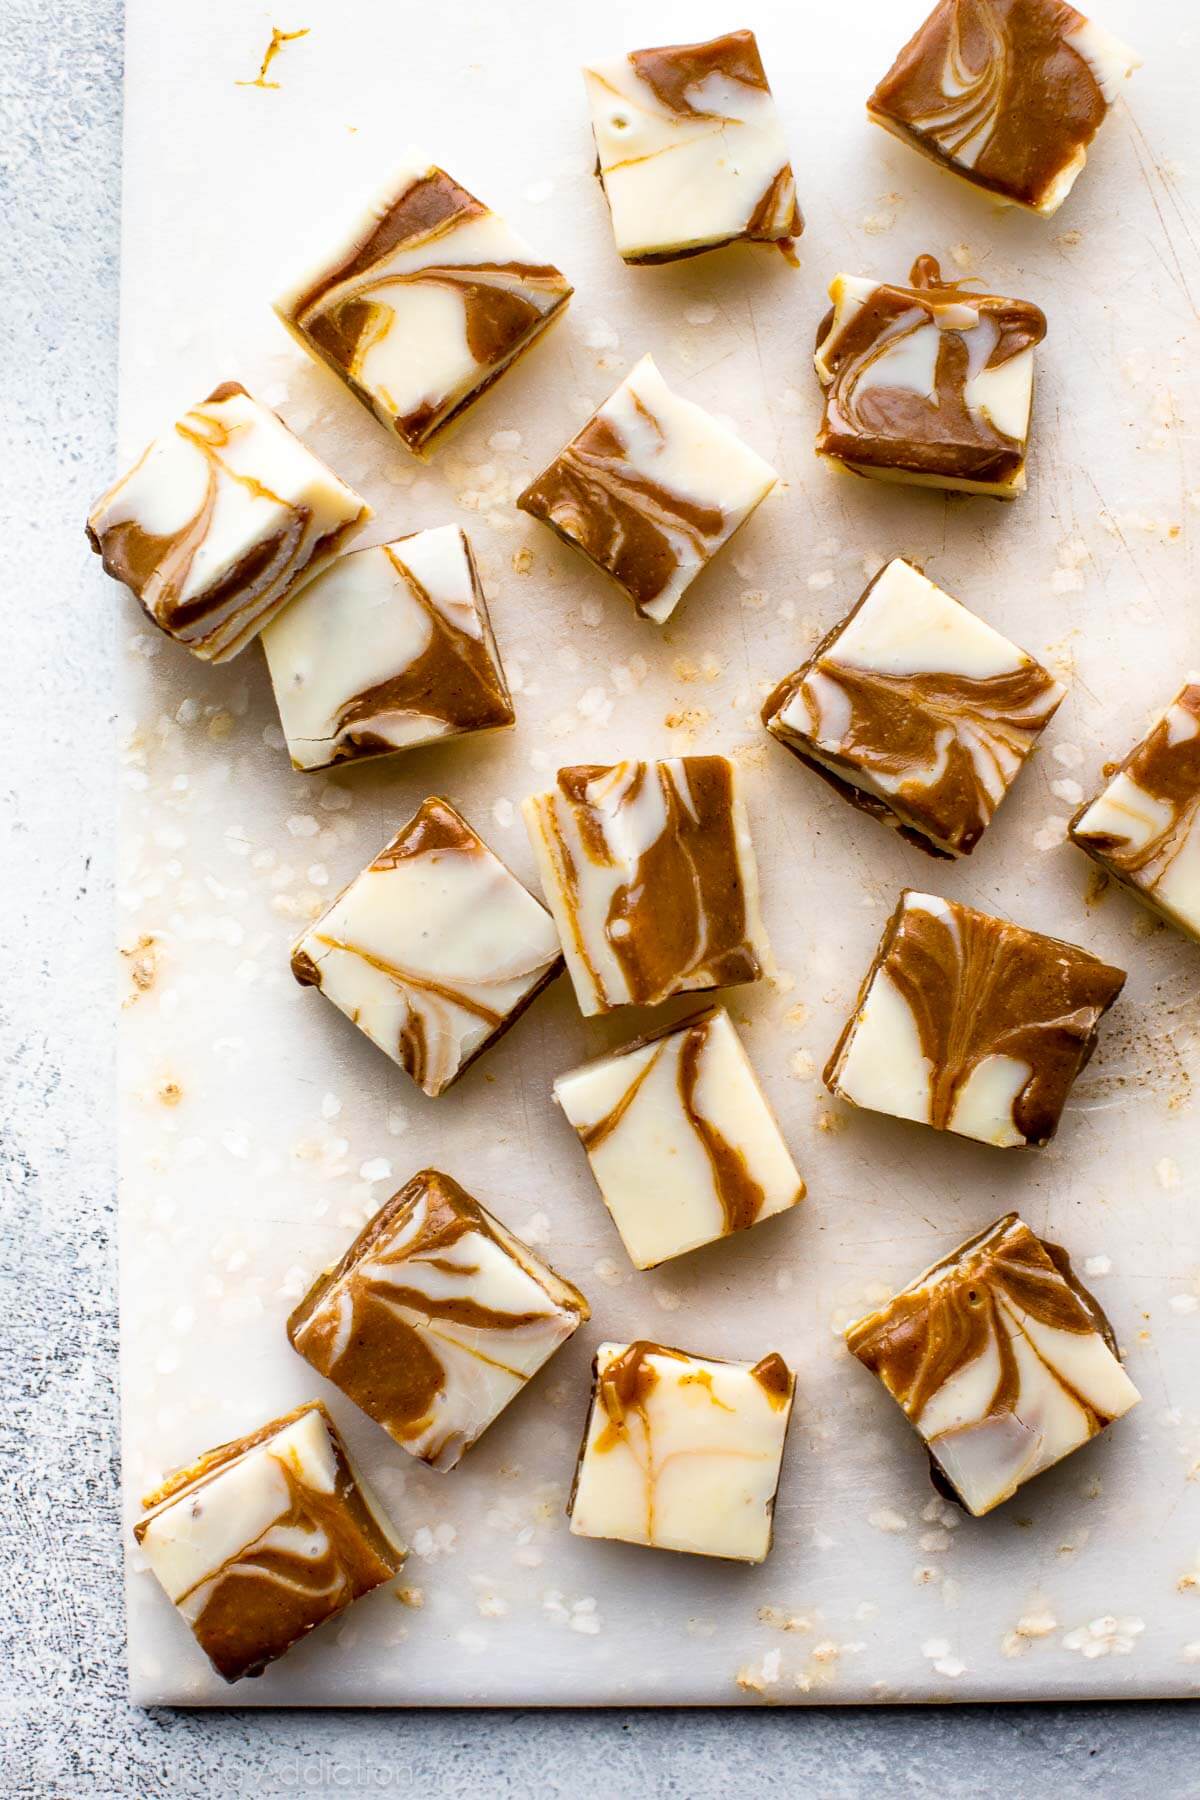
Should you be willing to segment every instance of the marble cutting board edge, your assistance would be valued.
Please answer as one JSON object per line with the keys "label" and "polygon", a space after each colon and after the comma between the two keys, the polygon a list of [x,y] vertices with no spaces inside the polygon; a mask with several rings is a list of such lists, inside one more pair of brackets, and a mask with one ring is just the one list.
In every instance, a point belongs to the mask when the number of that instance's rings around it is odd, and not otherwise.
{"label": "marble cutting board edge", "polygon": [[[663,269],[622,269],[595,182],[578,66],[586,57],[728,29],[716,0],[586,7],[455,3],[411,21],[388,0],[303,0],[284,16],[234,0],[128,1],[120,457],[221,379],[242,378],[376,505],[374,540],[456,519],[472,533],[518,708],[517,730],[322,778],[289,771],[259,649],[212,671],[165,643],[97,572],[97,606],[118,616],[123,813],[120,880],[123,1458],[128,1516],[160,1472],[318,1391],[282,1334],[294,1296],[407,1174],[431,1160],[448,1168],[588,1292],[594,1319],[450,1477],[418,1467],[335,1393],[326,1398],[413,1550],[403,1574],[252,1683],[230,1690],[213,1675],[135,1553],[129,1559],[130,1684],[141,1704],[760,1704],[1189,1695],[1200,1685],[1200,1179],[1196,1118],[1200,954],[1119,893],[1101,895],[1061,834],[1075,803],[1197,662],[1199,150],[1188,63],[1198,36],[1184,0],[1106,0],[1101,17],[1146,57],[1069,203],[1050,222],[996,212],[865,124],[862,99],[924,9],[924,0],[859,0],[850,37],[806,29],[804,8],[761,0],[751,16],[788,130],[807,227],[797,271],[769,252],[729,251]],[[584,1023],[561,981],[454,1092],[432,1104],[287,970],[289,938],[430,791],[447,793],[527,881],[534,873],[516,808],[561,763],[720,748],[743,765],[779,974],[726,996],[810,1187],[805,1206],[734,1241],[641,1276],[629,1268],[572,1135],[549,1101],[552,1075],[640,1028],[638,1017]],[[880,559],[903,552],[1066,677],[1071,694],[985,842],[964,866],[934,865],[852,812],[760,733],[760,696],[850,604]],[[839,1345],[840,1327],[955,1241],[1012,1207],[1070,1250],[1112,1317],[1145,1402],[1117,1428],[984,1522],[961,1519],[935,1497],[905,1422]],[[925,885],[1086,944],[1130,970],[1130,981],[1050,1150],[1008,1156],[835,1106],[818,1077],[897,890]],[[286,340],[267,303],[327,215],[413,143],[423,144],[568,272],[578,291],[565,319],[422,468]],[[898,276],[921,250],[1047,310],[1029,494],[1009,509],[837,479],[815,463],[811,337],[837,269]],[[595,1343],[639,1334],[730,1357],[780,1350],[799,1371],[798,1400],[769,1562],[748,1570],[572,1539],[563,1516]],[[511,505],[512,497],[647,348],[679,389],[727,419],[781,471],[781,487],[660,633]],[[294,32],[261,86],[250,86],[274,26]]]}

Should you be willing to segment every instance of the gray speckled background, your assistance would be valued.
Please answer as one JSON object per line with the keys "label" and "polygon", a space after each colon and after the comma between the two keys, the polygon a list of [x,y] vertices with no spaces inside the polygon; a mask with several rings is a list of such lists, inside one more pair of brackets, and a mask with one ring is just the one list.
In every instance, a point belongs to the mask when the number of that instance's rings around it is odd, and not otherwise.
{"label": "gray speckled background", "polygon": [[111,645],[104,584],[86,549],[80,521],[112,462],[115,412],[121,69],[120,0],[0,0],[0,204],[1,554],[7,622],[0,673],[3,696],[5,849],[0,925],[8,950],[2,996],[4,1213],[0,1347],[7,1402],[0,1413],[0,1785],[5,1795],[205,1795],[290,1792],[586,1795],[958,1795],[1199,1794],[1194,1717],[1182,1706],[919,1709],[711,1713],[442,1714],[138,1712],[125,1699],[116,1497],[116,1364],[112,1107],[113,934],[109,903],[112,848]]}

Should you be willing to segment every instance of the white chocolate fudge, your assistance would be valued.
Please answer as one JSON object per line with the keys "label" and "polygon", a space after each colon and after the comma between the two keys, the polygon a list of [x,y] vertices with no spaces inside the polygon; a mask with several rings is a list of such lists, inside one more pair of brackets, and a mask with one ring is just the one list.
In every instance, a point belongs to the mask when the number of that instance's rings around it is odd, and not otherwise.
{"label": "white chocolate fudge", "polygon": [[557,1078],[554,1095],[582,1142],[603,1197],[634,1265],[644,1270],[797,1205],[806,1191],[730,1017],[716,1006]]}
{"label": "white chocolate fudge", "polygon": [[323,569],[372,514],[370,507],[312,454],[275,414],[256,402],[238,383],[226,383],[177,421],[91,509],[86,533],[109,575],[128,586],[154,624],[205,661],[223,662],[237,654],[283,607],[302,583]]}
{"label": "white chocolate fudge", "polygon": [[868,478],[983,494],[1008,501],[1024,491],[1033,394],[1034,350],[1047,333],[1044,313],[1031,302],[979,292],[963,283],[945,282],[935,258],[923,254],[912,265],[908,287],[839,273],[829,286],[833,306],[820,326],[814,365],[824,393],[824,414],[816,443],[817,455],[850,472]]}
{"label": "white chocolate fudge", "polygon": [[381,1425],[401,1447],[438,1470],[449,1470],[590,1313],[586,1300],[447,1175],[429,1168],[414,1176],[369,1222],[338,1263],[319,1278],[288,1320],[288,1337],[299,1354]]}
{"label": "white chocolate fudge", "polygon": [[940,0],[868,100],[868,117],[911,147],[1001,202],[1049,216],[1062,204],[1085,164],[1087,151],[1126,78],[1141,64],[1138,55],[1063,0]]}
{"label": "white chocolate fudge", "polygon": [[1042,666],[899,557],[876,576],[849,615],[828,634],[805,664],[781,683],[762,708],[767,729],[851,802],[935,856],[970,854],[1066,692]]}
{"label": "white chocolate fudge", "polygon": [[1070,838],[1112,876],[1188,936],[1200,941],[1200,676],[1193,675],[1146,737],[1137,745],[1099,795],[1078,810],[1070,826]]}
{"label": "white chocolate fudge", "polygon": [[309,266],[275,302],[276,313],[304,348],[336,373],[385,426],[418,456],[521,355],[565,306],[573,289],[557,267],[538,260],[519,233],[427,158],[411,151],[383,186],[356,213],[332,227]]}
{"label": "white chocolate fudge", "polygon": [[259,1674],[301,1638],[398,1572],[406,1553],[358,1472],[323,1405],[313,1402],[249,1435],[214,1449],[172,1476],[143,1502],[144,1516],[134,1525],[134,1536],[154,1574],[218,1672],[227,1682]]}
{"label": "white chocolate fudge", "polygon": [[343,760],[384,754],[447,737],[511,725],[514,714],[468,539],[458,526],[445,526],[342,555],[314,580],[263,634],[263,644],[291,760],[296,769],[317,770]]}
{"label": "white chocolate fudge", "polygon": [[1078,947],[929,894],[905,890],[889,923],[850,1019],[823,1075],[829,1090],[857,1106],[916,1121],[1000,1147],[1045,1144],[1055,1133],[1072,1084],[1095,1050],[1101,1017],[1120,993],[1126,974]]}
{"label": "white chocolate fudge", "polygon": [[769,465],[700,407],[672,392],[647,354],[558,456],[519,496],[517,507],[543,522],[613,580],[642,615],[662,625],[670,617],[689,585],[769,493],[778,478]]}
{"label": "white chocolate fudge", "polygon": [[847,1346],[882,1381],[924,1440],[934,1466],[968,1510],[979,1517],[1011,1497],[1021,1485],[1078,1449],[1138,1402],[1140,1395],[1122,1367],[1112,1329],[1094,1298],[1076,1279],[1065,1251],[1038,1239],[1016,1214],[1009,1214],[931,1267],[881,1309],[847,1328]]}
{"label": "white chocolate fudge", "polygon": [[595,1358],[592,1401],[569,1507],[571,1531],[575,1534],[751,1563],[763,1562],[771,1547],[773,1514],[794,1390],[794,1377],[780,1356],[773,1352],[754,1364],[713,1360],[651,1343],[602,1344]]}
{"label": "white chocolate fudge", "polygon": [[770,952],[760,914],[757,868],[735,766],[721,756],[690,756],[652,763],[626,762],[607,767],[585,765],[559,769],[554,789],[527,798],[523,810],[546,899],[556,922],[581,1011],[590,1016],[627,1004],[653,1005],[677,993],[722,987],[757,980],[770,965]]}
{"label": "white chocolate fudge", "polygon": [[446,801],[432,796],[384,849],[294,943],[291,968],[300,984],[318,988],[431,1097],[441,1093],[508,1028],[562,967],[561,951],[552,918]]}
{"label": "white chocolate fudge", "polygon": [[601,181],[608,201],[617,249],[627,263],[667,262],[737,240],[772,240],[788,250],[803,228],[786,143],[753,32],[742,29],[702,43],[637,51],[584,69]]}

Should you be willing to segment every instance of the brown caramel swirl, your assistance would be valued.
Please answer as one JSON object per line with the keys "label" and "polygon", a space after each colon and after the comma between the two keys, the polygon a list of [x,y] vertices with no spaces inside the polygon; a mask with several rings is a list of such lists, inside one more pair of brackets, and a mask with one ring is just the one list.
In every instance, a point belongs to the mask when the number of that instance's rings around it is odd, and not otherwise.
{"label": "brown caramel swirl", "polygon": [[[1082,949],[955,903],[933,902],[905,895],[894,913],[867,982],[883,969],[911,1013],[930,1072],[929,1124],[951,1130],[959,1096],[973,1074],[987,1058],[1005,1056],[1028,1071],[1012,1103],[1013,1124],[1026,1144],[1043,1145],[1054,1135],[1072,1084],[1095,1050],[1100,1019],[1124,986],[1125,974]],[[856,1023],[852,1017],[825,1071],[826,1082],[835,1087],[840,1053]]]}
{"label": "brown caramel swirl", "polygon": [[[857,467],[895,469],[934,479],[941,477],[999,486],[1011,483],[1024,464],[1024,443],[998,429],[982,406],[970,403],[968,384],[1040,342],[1047,331],[1044,314],[1031,302],[972,292],[962,284],[944,283],[938,263],[926,254],[913,263],[909,288],[883,283],[835,331],[832,311],[823,322],[816,341],[827,376],[824,417],[817,441],[817,452]],[[906,342],[928,331],[937,334],[929,391],[876,379],[876,364],[896,356]]]}
{"label": "brown caramel swirl", "polygon": [[[651,1004],[686,988],[732,985],[757,979],[763,971],[749,933],[742,853],[736,830],[732,766],[721,756],[699,756],[655,763],[569,767],[558,771],[555,805],[565,813],[554,841],[567,917],[579,955],[608,1004]],[[600,972],[591,934],[598,897],[603,908],[603,946],[620,973],[616,992]]]}
{"label": "brown caramel swirl", "polygon": [[688,94],[716,74],[766,92],[769,88],[754,34],[747,30],[740,30],[700,43],[631,52],[629,59],[640,77],[667,108],[682,116],[721,117],[711,102],[698,103],[698,96]]}
{"label": "brown caramel swirl", "polygon": [[[1095,802],[1086,802],[1073,817],[1071,839],[1119,877],[1153,900],[1200,823],[1200,682],[1185,685],[1154,729],[1128,756],[1116,774],[1133,784],[1138,793],[1129,796],[1130,810],[1136,809],[1136,818],[1130,816],[1128,834],[1118,829],[1116,824],[1087,826],[1085,820]],[[1164,910],[1173,917],[1178,911],[1164,898]],[[1193,920],[1184,920],[1189,929],[1196,929]]]}
{"label": "brown caramel swirl", "polygon": [[1088,24],[1083,15],[1060,0],[941,0],[874,91],[867,105],[871,114],[929,156],[952,167],[978,185],[1025,206],[1041,208],[1064,171],[1076,164],[1106,116],[1107,102],[1095,72],[1072,39]]}
{"label": "brown caramel swirl", "polygon": [[[200,496],[190,515],[169,532],[153,532],[139,518],[142,471],[147,489],[152,479],[147,465],[158,446],[152,443],[127,475],[95,503],[85,531],[107,574],[131,589],[154,624],[205,659],[221,661],[233,656],[279,609],[301,578],[329,560],[371,515],[368,505],[343,488],[323,524],[310,503],[274,490],[267,479],[278,458],[278,437],[291,435],[280,419],[255,403],[241,384],[227,381],[173,425],[173,435],[201,462]],[[279,522],[255,537],[241,553],[226,560],[220,521],[219,496],[237,487]],[[201,550],[221,572],[206,582],[193,578]],[[174,469],[158,476],[168,494],[177,475]],[[245,454],[235,439],[251,444],[250,455]],[[253,448],[262,439],[263,447],[257,463]],[[314,457],[313,472],[325,473]]]}
{"label": "brown caramel swirl", "polygon": [[[513,722],[514,712],[485,633],[477,636],[454,625],[391,546],[382,546],[385,555],[428,620],[431,635],[425,649],[409,666],[384,681],[351,697],[339,711],[337,733],[359,753],[371,749],[386,751],[392,747],[387,737],[374,734],[373,724],[383,715],[401,712],[440,720],[457,731],[470,731]],[[483,606],[472,555],[468,548],[478,605]]]}
{"label": "brown caramel swirl", "polygon": [[839,640],[876,588],[872,581],[851,613],[828,634],[806,664],[776,687],[762,709],[763,723],[782,743],[854,805],[897,830],[926,853],[937,856],[970,854],[992,818],[998,805],[1064,695],[1061,685],[1034,659],[1014,651],[1015,666],[984,677],[928,668],[897,674],[858,665],[839,648]]}
{"label": "brown caramel swirl", "polygon": [[[368,866],[294,942],[290,966],[297,982],[322,990],[432,1097],[442,1092],[518,1018],[562,967],[554,930],[544,910],[447,801],[432,795]],[[467,929],[473,916],[490,920],[487,933]],[[424,860],[430,866],[404,879],[413,863]]]}
{"label": "brown caramel swirl", "polygon": [[[898,1295],[884,1308],[849,1329],[846,1340],[851,1351],[881,1379],[915,1424],[932,1398],[956,1374],[994,1348],[999,1374],[983,1416],[1016,1409],[1021,1394],[1020,1374],[1000,1309],[1005,1301],[1044,1326],[1076,1334],[1091,1334],[1099,1329],[1111,1340],[1111,1330],[1093,1297],[1080,1287],[1061,1248],[1043,1245],[1015,1214],[1009,1214],[928,1270],[918,1283]],[[1053,1369],[1053,1378],[1070,1391],[1066,1375]],[[1095,1429],[1109,1421],[1099,1416]]]}
{"label": "brown caramel swirl", "polygon": [[[279,304],[286,322],[410,448],[419,449],[521,353],[570,297],[571,288],[558,268],[506,253],[514,239],[493,213],[439,167],[411,176],[377,213],[337,263],[325,269],[304,290]],[[393,334],[409,329],[403,318],[404,291],[417,286],[452,292],[461,307],[461,330],[477,373],[464,385],[453,344],[432,326],[427,391],[421,400],[405,401],[367,373],[366,361]],[[480,245],[477,254],[455,242],[461,233]],[[446,387],[439,385],[438,367],[447,369]],[[489,257],[486,246],[494,239],[498,253]]]}
{"label": "brown caramel swirl", "polygon": [[229,1682],[259,1674],[301,1637],[394,1574],[404,1559],[364,1499],[336,1431],[320,1403],[311,1403],[243,1438],[206,1453],[197,1463],[173,1476],[143,1502],[148,1514],[134,1526],[135,1537],[142,1543],[153,1517],[176,1505],[187,1505],[193,1522],[180,1528],[183,1535],[203,1533],[206,1487],[232,1465],[263,1446],[270,1455],[272,1441],[294,1423],[316,1410],[327,1433],[337,1472],[332,1493],[307,1484],[291,1459],[273,1458],[287,1497],[284,1507],[255,1541],[235,1548],[175,1598],[214,1667]]}
{"label": "brown caramel swirl", "polygon": [[[701,43],[635,51],[628,57],[635,71],[661,104],[683,119],[722,119],[734,133],[742,126],[739,118],[724,118],[712,96],[702,98],[698,90],[715,75],[768,95],[770,91],[754,32],[741,29]],[[776,172],[751,211],[741,237],[778,242],[787,252],[804,229],[791,167],[786,164]],[[683,253],[677,250],[627,259],[642,262],[675,260]],[[710,242],[690,253],[694,254],[718,247]]]}
{"label": "brown caramel swirl", "polygon": [[[295,1349],[408,1449],[437,1468],[451,1468],[496,1413],[588,1313],[585,1297],[532,1259],[456,1181],[435,1169],[415,1175],[371,1220],[338,1263],[319,1278],[288,1320],[288,1335]],[[516,1310],[496,1297],[512,1291],[511,1263],[532,1278],[521,1284],[532,1304]]]}
{"label": "brown caramel swirl", "polygon": [[625,1046],[625,1056],[655,1044],[655,1053],[644,1063],[617,1101],[603,1117],[579,1131],[585,1150],[594,1151],[617,1130],[638,1093],[664,1055],[673,1055],[676,1067],[676,1086],[680,1109],[705,1154],[711,1170],[714,1189],[723,1213],[725,1235],[753,1226],[765,1202],[764,1190],[752,1175],[743,1152],[728,1141],[699,1105],[697,1094],[703,1057],[715,1014],[710,1010],[681,1026],[675,1025]]}
{"label": "brown caramel swirl", "polygon": [[720,506],[702,504],[667,489],[640,471],[614,421],[598,412],[546,470],[522,491],[517,507],[544,522],[610,576],[630,595],[639,614],[666,589],[679,568],[683,546],[697,566],[707,560],[726,535],[726,519]]}

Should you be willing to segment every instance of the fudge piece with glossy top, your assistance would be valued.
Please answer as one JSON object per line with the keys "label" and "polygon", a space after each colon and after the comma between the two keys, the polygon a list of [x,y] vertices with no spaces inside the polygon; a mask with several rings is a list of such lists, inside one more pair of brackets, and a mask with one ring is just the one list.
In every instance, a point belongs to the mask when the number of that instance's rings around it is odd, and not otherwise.
{"label": "fudge piece with glossy top", "polygon": [[640,1340],[631,1344],[603,1343],[594,1362],[592,1401],[568,1509],[573,1534],[750,1563],[762,1562],[771,1548],[774,1507],[794,1392],[794,1375],[777,1352],[752,1364],[707,1358]]}
{"label": "fudge piece with glossy top", "polygon": [[787,251],[803,228],[786,142],[754,34],[743,29],[700,43],[641,50],[584,69],[597,153],[597,171],[608,201],[617,248],[626,263],[656,263],[692,255],[738,240],[776,242]]}
{"label": "fudge piece with glossy top", "polygon": [[554,1095],[582,1142],[601,1192],[633,1263],[643,1269],[753,1225],[799,1203],[806,1190],[729,1015],[723,1008],[713,1007],[556,1078]]}
{"label": "fudge piece with glossy top", "polygon": [[154,624],[203,660],[222,662],[236,655],[283,607],[302,584],[323,569],[372,515],[370,506],[339,479],[272,412],[255,401],[239,383],[225,383],[152,442],[132,469],[93,505],[86,531],[108,574],[128,586]]}
{"label": "fudge piece with glossy top", "polygon": [[805,664],[782,682],[765,703],[762,715],[766,728],[846,799],[931,854],[952,857],[971,853],[1066,692],[1045,668],[899,557],[877,574],[851,612],[822,640]]}
{"label": "fudge piece with glossy top", "polygon": [[847,1328],[847,1346],[897,1400],[927,1446],[934,1469],[970,1513],[981,1516],[1013,1495],[1021,1485],[1079,1448],[1136,1404],[1140,1396],[1122,1367],[1111,1326],[1092,1295],[1076,1279],[1066,1252],[1038,1238],[1015,1214],[1009,1214],[932,1266],[882,1308]]}
{"label": "fudge piece with glossy top", "polygon": [[357,1471],[324,1406],[314,1401],[246,1436],[209,1451],[146,1497],[133,1533],[151,1569],[219,1674],[230,1682],[259,1673],[305,1635],[396,1574],[406,1553]]}
{"label": "fudge piece with glossy top", "polygon": [[1077,810],[1069,829],[1071,840],[1125,887],[1189,936],[1200,941],[1200,678],[1192,677],[1174,698],[1162,717],[1127,757],[1100,794]]}
{"label": "fudge piece with glossy top", "polygon": [[1055,1133],[1072,1085],[1095,1049],[1101,1017],[1120,993],[1126,974],[1078,947],[933,895],[905,890],[889,923],[850,1018],[823,1075],[829,1090],[858,1106],[930,1125],[1000,1147],[1045,1144]]}
{"label": "fudge piece with glossy top", "polygon": [[940,0],[866,103],[872,120],[926,156],[998,199],[1048,216],[1060,207],[1085,164],[1087,151],[1126,78],[1141,64],[1137,54],[1063,0]]}
{"label": "fudge piece with glossy top", "polygon": [[512,725],[514,714],[469,542],[460,527],[446,525],[342,556],[321,573],[263,634],[263,644],[293,767],[304,770],[322,769],[338,762],[385,754],[445,738]]}
{"label": "fudge piece with glossy top", "polygon": [[671,616],[689,586],[773,488],[777,477],[768,464],[702,408],[671,391],[651,358],[646,355],[557,457],[519,496],[518,508],[543,522],[615,582],[641,615],[662,625]]}
{"label": "fudge piece with glossy top", "polygon": [[834,304],[819,327],[814,366],[824,392],[824,413],[816,444],[817,455],[853,473],[875,479],[1011,498],[1023,492],[1033,393],[1034,351],[1047,332],[1044,313],[1031,302],[980,292],[964,284],[945,282],[934,258],[921,255],[910,270],[909,287],[840,273],[828,289]]}
{"label": "fudge piece with glossy top", "polygon": [[529,347],[565,306],[573,290],[559,269],[537,257],[517,232],[428,158],[411,152],[377,193],[353,214],[331,226],[309,266],[274,303],[279,318],[309,353],[332,369],[389,430],[419,455]]}
{"label": "fudge piece with glossy top", "polygon": [[563,965],[553,919],[447,801],[432,796],[381,852],[297,940],[291,954],[292,973],[301,984],[318,988],[431,1097],[440,1094],[513,1023]]}
{"label": "fudge piece with glossy top", "polygon": [[447,1175],[429,1168],[414,1176],[368,1223],[337,1264],[319,1277],[288,1320],[288,1337],[299,1354],[381,1425],[402,1447],[439,1470],[450,1469],[590,1313],[585,1298]]}
{"label": "fudge piece with glossy top", "polygon": [[581,1010],[590,1016],[626,1004],[653,1005],[677,993],[734,985],[759,979],[771,961],[760,913],[757,868],[735,767],[723,756],[690,756],[651,763],[625,762],[608,767],[587,765],[559,769],[554,788],[526,799],[523,810],[547,901],[555,918]]}

